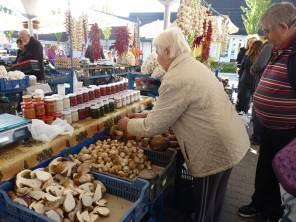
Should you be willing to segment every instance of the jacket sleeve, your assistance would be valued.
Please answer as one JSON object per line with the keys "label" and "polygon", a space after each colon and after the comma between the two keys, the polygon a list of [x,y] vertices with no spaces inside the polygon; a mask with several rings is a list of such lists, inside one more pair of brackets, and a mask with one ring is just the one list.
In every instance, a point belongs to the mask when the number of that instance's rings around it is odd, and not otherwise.
{"label": "jacket sleeve", "polygon": [[272,54],[272,45],[270,44],[266,44],[262,49],[259,55],[254,63],[251,68],[251,74],[255,76],[260,75],[262,74],[269,61]]}
{"label": "jacket sleeve", "polygon": [[187,108],[189,104],[188,100],[185,94],[186,94],[182,88],[181,84],[172,83],[170,84],[164,84],[161,86],[159,91],[160,95],[153,109],[146,118],[142,119],[130,119],[128,123],[127,129],[128,133],[137,136],[142,137],[144,136],[149,137],[158,134],[162,133],[175,123],[179,119],[182,114]]}

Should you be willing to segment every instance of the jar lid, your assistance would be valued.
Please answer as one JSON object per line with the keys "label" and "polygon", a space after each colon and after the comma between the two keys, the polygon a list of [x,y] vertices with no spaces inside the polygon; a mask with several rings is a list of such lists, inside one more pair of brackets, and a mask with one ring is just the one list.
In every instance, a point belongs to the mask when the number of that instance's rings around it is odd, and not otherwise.
{"label": "jar lid", "polygon": [[95,105],[97,106],[91,106],[90,108],[91,110],[95,110],[99,109],[99,106]]}
{"label": "jar lid", "polygon": [[85,109],[85,105],[84,104],[80,104],[78,107],[78,109]]}
{"label": "jar lid", "polygon": [[78,91],[77,90],[76,95],[82,95],[83,92],[82,91]]}
{"label": "jar lid", "polygon": [[67,96],[71,97],[75,97],[76,95],[76,93],[70,93],[72,94],[67,94]]}
{"label": "jar lid", "polygon": [[71,97],[69,95],[65,95],[63,98],[64,99],[69,99]]}
{"label": "jar lid", "polygon": [[78,111],[78,107],[76,106],[71,108],[71,112],[77,112]]}
{"label": "jar lid", "polygon": [[71,110],[65,110],[61,113],[65,115],[70,115],[71,114]]}

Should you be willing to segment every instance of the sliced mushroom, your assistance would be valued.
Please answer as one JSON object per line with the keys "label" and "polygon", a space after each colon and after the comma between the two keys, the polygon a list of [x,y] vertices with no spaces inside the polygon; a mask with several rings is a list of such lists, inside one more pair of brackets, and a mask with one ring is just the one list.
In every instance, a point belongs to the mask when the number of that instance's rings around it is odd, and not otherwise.
{"label": "sliced mushroom", "polygon": [[71,221],[75,221],[75,217],[77,214],[77,212],[81,212],[82,208],[82,204],[80,199],[76,205],[75,209],[71,212],[68,214],[68,216]]}
{"label": "sliced mushroom", "polygon": [[19,188],[21,188],[25,186],[33,188],[40,188],[42,184],[42,182],[40,180],[36,179],[31,179],[30,173],[31,175],[31,170],[24,170],[17,174],[16,181],[16,186]]}
{"label": "sliced mushroom", "polygon": [[30,191],[28,195],[33,198],[33,199],[38,200],[42,199],[44,195],[44,192],[42,191]]}
{"label": "sliced mushroom", "polygon": [[102,186],[99,184],[97,184],[95,192],[93,196],[93,202],[99,201],[102,197]]}
{"label": "sliced mushroom", "polygon": [[55,211],[53,210],[51,210],[45,213],[47,217],[56,222],[61,222],[61,218],[59,214]]}
{"label": "sliced mushroom", "polygon": [[98,180],[97,180],[92,181],[96,184],[100,184],[101,186],[102,193],[106,193],[107,191],[106,187],[105,186],[102,182]]}
{"label": "sliced mushroom", "polygon": [[61,208],[58,208],[54,210],[59,214],[61,218],[64,218],[64,213],[62,209]]}
{"label": "sliced mushroom", "polygon": [[100,199],[100,200],[96,202],[96,206],[97,205],[101,207],[106,207],[108,202],[106,199]]}
{"label": "sliced mushroom", "polygon": [[93,192],[94,190],[94,184],[92,183],[85,183],[81,185],[80,184],[79,189],[80,189],[87,192]]}
{"label": "sliced mushroom", "polygon": [[59,197],[51,195],[52,194],[46,193],[44,195],[44,199],[45,199],[50,202],[56,202],[60,200],[61,199],[60,195]]}
{"label": "sliced mushroom", "polygon": [[18,204],[22,205],[26,207],[28,207],[28,206],[27,202],[23,199],[18,197],[12,200],[14,201],[14,202]]}
{"label": "sliced mushroom", "polygon": [[109,209],[106,207],[97,207],[92,211],[95,213],[97,213],[102,216],[108,216],[110,213],[110,209]]}
{"label": "sliced mushroom", "polygon": [[90,221],[90,217],[88,211],[83,211],[82,213],[78,212],[76,214],[77,218],[79,222],[89,222]]}
{"label": "sliced mushroom", "polygon": [[92,178],[93,177],[89,174],[85,174],[77,173],[79,174],[74,174],[74,175],[73,179],[76,184],[81,184],[89,182],[91,182]]}
{"label": "sliced mushroom", "polygon": [[64,209],[67,213],[71,211],[75,208],[76,202],[75,204],[75,200],[71,192],[67,192],[66,197],[64,201],[63,206]]}
{"label": "sliced mushroom", "polygon": [[89,214],[90,222],[96,222],[99,217],[98,215],[94,213],[91,213]]}
{"label": "sliced mushroom", "polygon": [[37,169],[31,172],[31,176],[32,178],[36,177],[39,180],[43,182],[47,181],[48,180],[52,177],[50,173],[46,172],[45,172],[43,168],[38,168],[40,169]]}
{"label": "sliced mushroom", "polygon": [[34,202],[28,207],[38,213],[43,214],[44,214],[45,210],[45,207],[43,203],[41,202],[43,201],[38,201],[40,202]]}
{"label": "sliced mushroom", "polygon": [[91,206],[93,202],[92,198],[92,194],[90,193],[84,193],[80,195],[80,198],[84,207],[89,207]]}
{"label": "sliced mushroom", "polygon": [[74,221],[69,219],[69,218],[65,218],[64,217],[63,222],[71,222]]}
{"label": "sliced mushroom", "polygon": [[16,191],[17,195],[23,196],[26,195],[32,191],[32,188],[28,187],[23,187],[21,188],[17,188]]}
{"label": "sliced mushroom", "polygon": [[55,196],[62,196],[64,189],[64,187],[60,185],[50,185],[52,186],[48,186],[46,189],[46,192],[51,194]]}
{"label": "sliced mushroom", "polygon": [[40,188],[43,190],[47,188],[49,186],[53,185],[54,183],[54,181],[52,177],[50,179],[43,183],[42,187]]}

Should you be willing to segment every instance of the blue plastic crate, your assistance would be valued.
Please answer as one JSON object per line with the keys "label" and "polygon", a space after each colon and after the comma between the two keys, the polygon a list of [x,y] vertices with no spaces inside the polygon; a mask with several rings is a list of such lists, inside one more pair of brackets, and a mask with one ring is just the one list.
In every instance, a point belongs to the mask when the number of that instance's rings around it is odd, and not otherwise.
{"label": "blue plastic crate", "polygon": [[[128,181],[121,180],[110,176],[96,173],[92,173],[95,179],[99,180],[106,186],[107,192],[111,194],[125,199],[134,203],[120,220],[119,222],[139,222],[144,216],[148,211],[148,191],[149,185],[147,181],[140,179],[138,179],[132,182]],[[15,203],[8,197],[7,192],[10,190],[12,190],[15,183],[14,179],[0,185],[0,221],[11,222],[48,222],[52,220],[31,210],[23,206],[19,205]]]}
{"label": "blue plastic crate", "polygon": [[23,79],[19,80],[9,80],[2,78],[0,80],[0,91],[4,92],[7,91],[12,91],[17,89],[20,90],[25,90],[29,85],[29,77],[27,76],[26,75]]}

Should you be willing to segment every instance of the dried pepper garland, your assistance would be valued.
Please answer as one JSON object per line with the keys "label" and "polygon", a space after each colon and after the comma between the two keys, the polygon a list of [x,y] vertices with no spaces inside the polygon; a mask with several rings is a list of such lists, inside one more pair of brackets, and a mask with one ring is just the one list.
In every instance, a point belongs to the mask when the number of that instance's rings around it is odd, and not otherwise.
{"label": "dried pepper garland", "polygon": [[202,43],[202,47],[201,62],[206,62],[208,60],[209,56],[211,42],[212,36],[212,25],[211,21],[209,21],[207,31],[205,35],[204,39]]}
{"label": "dried pepper garland", "polygon": [[100,31],[97,23],[96,23],[91,26],[91,30],[89,34],[89,36],[91,40],[92,44],[91,47],[91,51],[93,60],[97,60],[100,59]]}
{"label": "dried pepper garland", "polygon": [[115,49],[117,52],[120,57],[128,51],[129,41],[129,33],[127,27],[117,27],[115,31],[116,35]]}

